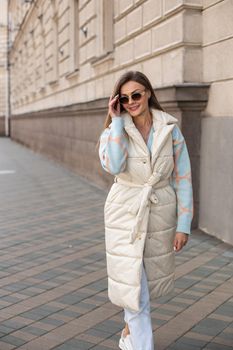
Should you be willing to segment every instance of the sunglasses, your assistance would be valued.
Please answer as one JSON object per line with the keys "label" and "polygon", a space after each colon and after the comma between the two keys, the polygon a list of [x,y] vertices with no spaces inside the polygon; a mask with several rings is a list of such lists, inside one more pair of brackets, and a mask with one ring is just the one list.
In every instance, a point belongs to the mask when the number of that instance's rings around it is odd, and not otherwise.
{"label": "sunglasses", "polygon": [[143,97],[141,96],[145,95],[145,90],[141,92],[134,92],[128,96],[126,95],[124,95],[119,97],[119,102],[122,104],[128,104],[131,97],[132,101],[138,101]]}

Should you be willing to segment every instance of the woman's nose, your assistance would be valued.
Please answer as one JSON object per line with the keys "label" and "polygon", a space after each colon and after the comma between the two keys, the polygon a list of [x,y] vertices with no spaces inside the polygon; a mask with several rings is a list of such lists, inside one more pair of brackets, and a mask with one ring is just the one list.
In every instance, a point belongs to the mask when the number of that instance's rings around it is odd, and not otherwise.
{"label": "woman's nose", "polygon": [[133,101],[132,96],[128,96],[129,99],[128,104],[130,104],[134,103],[134,99]]}

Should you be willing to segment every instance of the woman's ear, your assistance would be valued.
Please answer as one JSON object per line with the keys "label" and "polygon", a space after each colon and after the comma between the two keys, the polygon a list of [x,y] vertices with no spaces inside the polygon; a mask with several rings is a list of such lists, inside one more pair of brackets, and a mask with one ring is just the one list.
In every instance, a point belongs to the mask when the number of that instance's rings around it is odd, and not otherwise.
{"label": "woman's ear", "polygon": [[148,91],[148,99],[150,99],[151,95],[151,91],[149,89]]}

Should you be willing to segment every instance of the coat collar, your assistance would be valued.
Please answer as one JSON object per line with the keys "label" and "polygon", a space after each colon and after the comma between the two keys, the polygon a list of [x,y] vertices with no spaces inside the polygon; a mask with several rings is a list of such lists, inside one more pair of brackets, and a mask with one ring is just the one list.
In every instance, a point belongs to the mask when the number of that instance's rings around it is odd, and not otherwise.
{"label": "coat collar", "polygon": [[[152,169],[161,149],[166,141],[168,137],[178,120],[169,114],[165,112],[156,109],[152,109],[154,131],[153,136],[153,141],[151,149],[151,155],[152,153],[151,161]],[[149,151],[147,146],[144,141],[140,133],[136,127],[133,121],[131,116],[127,113],[123,115],[124,119],[124,126],[126,131],[129,135],[131,137],[138,143],[143,150],[146,155],[148,155]]]}
{"label": "coat collar", "polygon": [[[178,122],[178,120],[166,112],[155,109],[151,109],[151,110],[153,117],[153,122],[154,130],[157,126],[158,125],[166,125],[173,124]],[[124,118],[124,122],[125,128],[132,128],[130,127],[136,128],[131,116],[127,113],[126,112],[123,116]]]}

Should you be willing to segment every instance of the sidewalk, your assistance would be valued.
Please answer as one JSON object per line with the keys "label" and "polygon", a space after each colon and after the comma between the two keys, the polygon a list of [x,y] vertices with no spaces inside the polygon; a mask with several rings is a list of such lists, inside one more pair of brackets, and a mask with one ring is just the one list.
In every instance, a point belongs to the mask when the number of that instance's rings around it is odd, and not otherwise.
{"label": "sidewalk", "polygon": [[[0,143],[0,294],[0,350],[20,349],[25,350],[82,350],[86,349],[101,350],[118,349],[118,340],[123,325],[123,313],[121,309],[111,304],[107,297],[107,286],[104,243],[103,210],[106,193],[96,188],[61,166],[7,139],[1,138]],[[233,349],[233,247],[196,230],[191,236],[189,243],[176,257],[177,270],[175,292],[171,295],[158,299],[151,304],[156,350],[196,350],[200,349],[217,350]]]}

